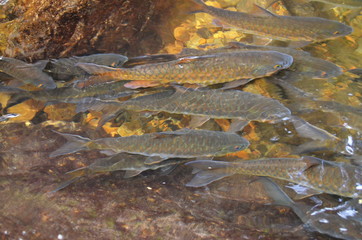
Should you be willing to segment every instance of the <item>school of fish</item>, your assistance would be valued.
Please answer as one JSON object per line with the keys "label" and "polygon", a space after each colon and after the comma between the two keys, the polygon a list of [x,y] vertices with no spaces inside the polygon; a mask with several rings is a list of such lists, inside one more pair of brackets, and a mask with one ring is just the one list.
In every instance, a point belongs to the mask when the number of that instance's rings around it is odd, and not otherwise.
{"label": "school of fish", "polygon": [[[76,113],[92,111],[102,112],[97,129],[108,122],[112,122],[123,112],[156,114],[162,112],[190,117],[187,128],[158,132],[153,131],[139,135],[97,138],[93,139],[68,132],[54,132],[67,140],[65,144],[54,150],[49,157],[56,158],[82,151],[96,150],[109,156],[97,159],[91,164],[66,173],[66,180],[58,185],[52,192],[60,191],[81,178],[94,174],[117,171],[125,171],[125,178],[135,177],[150,169],[167,175],[177,166],[185,163],[186,168],[192,167],[194,176],[185,186],[190,187],[203,187],[223,178],[238,174],[260,177],[265,189],[276,205],[286,206],[292,209],[308,229],[341,239],[361,239],[362,220],[354,217],[342,218],[335,212],[328,212],[290,198],[273,180],[282,180],[309,190],[306,196],[328,194],[343,197],[344,201],[339,209],[344,209],[353,205],[355,209],[362,209],[357,200],[362,197],[362,164],[331,161],[305,155],[323,149],[360,158],[362,153],[346,148],[352,144],[331,133],[304,120],[302,113],[308,110],[338,113],[349,112],[361,118],[362,108],[343,105],[337,102],[321,100],[299,89],[293,83],[305,79],[326,80],[344,75],[344,70],[334,62],[310,55],[309,51],[290,47],[297,42],[305,46],[345,37],[353,32],[353,28],[341,22],[319,17],[291,16],[277,15],[255,4],[253,13],[234,11],[214,7],[202,0],[191,0],[197,10],[189,14],[205,13],[213,17],[218,26],[240,30],[244,33],[272,39],[270,46],[230,40],[223,47],[202,49],[186,48],[175,54],[160,54],[132,57],[111,53],[43,60],[31,64],[21,60],[5,57],[0,57],[0,93],[8,95],[8,100],[1,110],[0,122],[5,122],[20,115],[10,110],[30,98],[48,105],[59,103],[76,104]],[[299,156],[253,159],[228,158],[247,149],[254,143],[240,132],[251,122],[270,124],[292,125],[299,138],[309,139],[289,154]],[[271,83],[288,101],[246,91],[243,88],[260,77]],[[362,0],[325,1],[309,0],[315,2],[350,9],[362,9]],[[229,128],[218,131],[197,129],[210,120],[228,120]],[[359,129],[351,123],[348,128]],[[338,232],[338,227],[347,230]],[[283,41],[280,47],[277,41]],[[329,225],[322,221],[331,221]]]}

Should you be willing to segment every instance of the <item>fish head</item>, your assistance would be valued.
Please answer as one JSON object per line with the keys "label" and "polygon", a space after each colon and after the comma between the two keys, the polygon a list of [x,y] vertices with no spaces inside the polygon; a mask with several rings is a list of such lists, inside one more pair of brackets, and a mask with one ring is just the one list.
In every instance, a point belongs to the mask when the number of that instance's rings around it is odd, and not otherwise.
{"label": "fish head", "polygon": [[264,51],[263,54],[263,58],[261,62],[255,68],[253,73],[257,76],[268,76],[280,70],[289,68],[292,65],[293,61],[293,57],[287,54],[282,53],[274,51]]}
{"label": "fish head", "polygon": [[351,34],[353,30],[353,28],[340,22],[334,21],[328,20],[330,21],[325,21],[323,22],[315,33],[315,39],[318,41],[322,41],[328,39],[333,39],[339,37],[345,36]]}
{"label": "fish head", "polygon": [[249,141],[244,138],[243,138],[236,134],[232,134],[238,136],[236,137],[230,137],[228,143],[224,145],[218,150],[217,155],[224,155],[228,153],[237,152],[242,150],[248,147],[250,143],[249,142]]}

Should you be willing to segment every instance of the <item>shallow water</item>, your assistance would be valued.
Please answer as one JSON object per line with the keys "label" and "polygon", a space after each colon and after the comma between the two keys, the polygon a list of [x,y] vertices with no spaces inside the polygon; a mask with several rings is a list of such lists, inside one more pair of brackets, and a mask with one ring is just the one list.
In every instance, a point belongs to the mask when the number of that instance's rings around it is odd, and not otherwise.
{"label": "shallow water", "polygon": [[[29,100],[8,109],[8,113],[21,114],[0,123],[0,239],[206,239],[334,239],[328,235],[310,231],[291,208],[271,205],[273,201],[256,177],[234,175],[201,188],[188,188],[184,186],[192,177],[191,168],[181,165],[165,176],[160,170],[144,172],[136,177],[125,179],[120,171],[86,177],[55,193],[51,192],[64,180],[66,172],[88,165],[105,155],[96,151],[87,151],[51,158],[48,154],[64,144],[66,140],[52,131],[73,133],[93,139],[102,137],[139,135],[152,132],[171,131],[187,127],[190,120],[189,116],[165,113],[151,114],[126,112],[99,130],[95,129],[102,113],[94,112],[76,114],[75,105],[64,103],[48,105],[36,100]],[[354,9],[338,8],[320,11],[322,3],[312,2],[292,5],[289,1],[280,1],[268,9],[279,14],[297,14],[305,16],[317,16],[341,21],[353,27],[354,31],[351,35],[333,40],[309,45],[303,48],[314,56],[333,62],[342,68],[344,72],[340,77],[325,79],[312,79],[301,74],[289,74],[281,72],[278,76],[313,97],[301,99],[273,84],[268,78],[258,79],[239,89],[278,99],[301,118],[339,138],[340,142],[328,145],[322,150],[301,154],[314,156],[333,161],[361,164],[362,146],[362,127],[361,114],[362,88],[361,76],[346,71],[355,68],[361,68],[362,46],[362,16],[357,16]],[[23,2],[10,1],[2,7],[1,24],[1,50],[3,55],[30,61],[103,52],[127,53],[131,56],[160,53],[177,53],[186,47],[196,48],[201,44],[207,48],[224,47],[230,41],[241,41],[263,43],[267,39],[254,39],[240,31],[218,27],[212,24],[213,17],[205,13],[187,14],[195,8],[192,2],[181,2],[171,7],[168,1],[155,1],[157,6],[167,10],[170,14],[163,18],[149,9],[144,25],[132,22],[143,34],[120,40],[117,36],[119,29],[112,33],[112,24],[97,31],[81,32],[87,19],[77,22],[63,22],[79,29],[66,38],[47,40],[43,47],[39,47],[39,36],[26,41],[18,34],[19,24],[33,16],[31,11],[25,12]],[[231,160],[238,157],[246,160],[271,157],[297,157],[298,145],[311,142],[311,139],[300,137],[290,122],[272,123],[252,122],[239,133],[250,141],[249,149],[227,155]],[[297,201],[314,206],[317,200],[321,202],[319,209],[338,206],[349,199],[326,194]],[[208,3],[231,10],[250,10],[253,2],[266,7],[266,1],[232,0],[222,0]],[[211,130],[225,130],[230,124],[225,120],[210,120],[200,128]],[[66,7],[73,9],[72,14],[91,8],[92,4],[87,5],[87,1],[79,1]],[[86,33],[95,34],[86,41],[79,41],[79,36]],[[0,103],[5,106],[9,96],[0,92]],[[295,197],[290,189],[283,188],[291,197]],[[69,13],[64,13],[64,19],[70,19]],[[340,104],[331,107],[331,100]],[[277,181],[283,187],[289,183]],[[29,85],[24,89],[35,89]],[[285,7],[280,2],[288,2]],[[354,107],[350,109],[342,105]]]}

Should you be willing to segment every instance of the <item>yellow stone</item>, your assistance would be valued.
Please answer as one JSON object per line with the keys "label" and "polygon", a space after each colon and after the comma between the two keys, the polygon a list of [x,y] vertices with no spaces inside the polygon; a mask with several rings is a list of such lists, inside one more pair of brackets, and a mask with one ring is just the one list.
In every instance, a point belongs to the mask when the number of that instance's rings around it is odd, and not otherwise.
{"label": "yellow stone", "polygon": [[189,40],[190,39],[190,35],[188,29],[187,29],[184,27],[178,27],[174,29],[174,35],[175,39],[181,41],[185,42]]}

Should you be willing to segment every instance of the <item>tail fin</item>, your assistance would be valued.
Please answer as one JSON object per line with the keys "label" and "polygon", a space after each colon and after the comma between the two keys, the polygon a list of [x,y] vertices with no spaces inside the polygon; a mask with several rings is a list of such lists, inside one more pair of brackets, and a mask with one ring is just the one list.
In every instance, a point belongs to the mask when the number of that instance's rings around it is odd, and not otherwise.
{"label": "tail fin", "polygon": [[91,141],[89,138],[86,138],[81,136],[70,134],[57,132],[55,131],[53,131],[61,135],[67,139],[69,141],[68,142],[58,149],[54,151],[48,156],[53,157],[54,157],[66,154],[77,152],[79,151],[88,149],[87,144],[87,143]]}
{"label": "tail fin", "polygon": [[12,87],[8,87],[2,86],[4,87],[0,87],[0,92],[4,92],[9,94],[10,95],[10,99],[8,100],[7,105],[3,108],[2,113],[6,114],[7,113],[7,109],[11,107],[21,103],[31,98],[26,90],[21,89]]}
{"label": "tail fin", "polygon": [[208,184],[225,177],[233,175],[233,173],[229,171],[226,171],[226,168],[229,167],[230,163],[221,161],[201,160],[195,160],[197,161],[192,161],[185,164],[192,166],[194,169],[194,174],[196,171],[196,174],[192,180],[186,184],[186,186],[191,187],[200,187],[208,185]]}
{"label": "tail fin", "polygon": [[113,71],[117,71],[117,69],[115,68],[110,67],[101,65],[99,65],[91,63],[77,63],[75,66],[79,67],[85,71],[90,74],[101,75],[105,73],[111,72]]}

